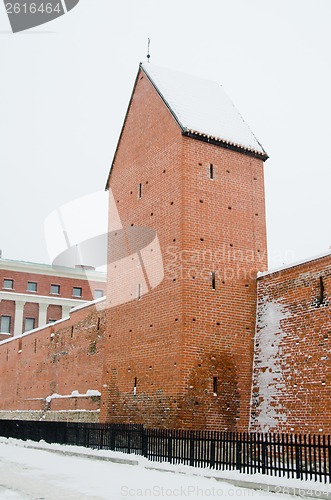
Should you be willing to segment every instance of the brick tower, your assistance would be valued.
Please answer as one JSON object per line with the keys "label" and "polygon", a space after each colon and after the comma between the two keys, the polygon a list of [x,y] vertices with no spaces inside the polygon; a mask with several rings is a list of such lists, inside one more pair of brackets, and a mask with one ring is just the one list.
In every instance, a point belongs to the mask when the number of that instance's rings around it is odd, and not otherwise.
{"label": "brick tower", "polygon": [[[232,430],[247,430],[252,379],[253,348],[256,312],[256,273],[267,269],[267,258],[263,169],[266,153],[218,84],[142,63],[138,73],[107,184],[114,199],[124,228],[141,227],[154,228],[157,232],[163,258],[164,280],[144,296],[133,296],[131,301],[108,309],[107,316],[108,344],[105,355],[101,409],[101,421],[143,423],[148,426]],[[109,274],[107,297],[117,285]]]}

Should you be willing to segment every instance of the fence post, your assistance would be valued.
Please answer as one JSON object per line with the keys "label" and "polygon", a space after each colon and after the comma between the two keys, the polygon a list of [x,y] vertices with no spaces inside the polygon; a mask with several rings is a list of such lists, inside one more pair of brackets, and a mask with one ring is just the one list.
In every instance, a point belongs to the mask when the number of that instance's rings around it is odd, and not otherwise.
{"label": "fence post", "polygon": [[148,455],[148,448],[147,437],[147,433],[144,427],[142,427],[142,433],[141,437],[142,441],[142,456],[146,457],[147,459]]}
{"label": "fence post", "polygon": [[213,468],[215,467],[215,433],[213,432],[211,433],[210,448],[210,467]]}
{"label": "fence post", "polygon": [[127,446],[128,450],[127,453],[130,454],[131,452],[131,429],[130,427],[127,431],[127,437],[128,439],[127,444],[128,442]]}
{"label": "fence post", "polygon": [[101,449],[103,448],[104,438],[104,429],[102,425],[100,428],[99,426],[99,439],[98,448]]}
{"label": "fence post", "polygon": [[268,451],[267,446],[267,442],[264,440],[267,439],[267,435],[265,438],[263,434],[261,435],[260,435],[262,439],[262,474],[266,474],[267,468],[267,455]]}
{"label": "fence post", "polygon": [[298,442],[297,438],[298,438],[296,434],[295,436],[295,448],[296,466],[296,475],[297,479],[301,479],[301,472],[302,474],[301,467],[301,461],[302,463],[301,456],[301,445],[300,447],[301,441],[301,435],[300,438],[300,445]]}
{"label": "fence post", "polygon": [[241,471],[242,465],[242,448],[241,433],[238,435],[237,433],[236,438],[237,436],[236,443],[236,469],[239,471]]}
{"label": "fence post", "polygon": [[20,426],[24,427],[23,428],[23,439],[25,442],[28,438],[29,429],[28,428],[31,424],[32,423],[28,422],[27,426],[20,424]]}
{"label": "fence post", "polygon": [[90,432],[89,428],[86,426],[84,430],[85,430],[84,435],[84,445],[85,447],[89,447],[89,443],[90,439],[89,441]]}
{"label": "fence post", "polygon": [[62,443],[63,444],[67,444],[68,438],[68,422],[65,422],[64,426],[63,426]]}
{"label": "fence post", "polygon": [[110,431],[110,449],[114,451],[115,449],[115,427],[112,425],[111,424],[108,430]]}
{"label": "fence post", "polygon": [[172,463],[173,455],[173,445],[172,434],[170,430],[168,433],[168,460],[171,464]]}
{"label": "fence post", "polygon": [[195,441],[193,435],[192,437],[192,432],[190,432],[190,466],[194,466],[194,462],[195,448]]}
{"label": "fence post", "polygon": [[80,436],[78,423],[75,423],[75,429],[76,439],[76,443],[77,445],[81,445],[80,440],[79,442],[79,438]]}

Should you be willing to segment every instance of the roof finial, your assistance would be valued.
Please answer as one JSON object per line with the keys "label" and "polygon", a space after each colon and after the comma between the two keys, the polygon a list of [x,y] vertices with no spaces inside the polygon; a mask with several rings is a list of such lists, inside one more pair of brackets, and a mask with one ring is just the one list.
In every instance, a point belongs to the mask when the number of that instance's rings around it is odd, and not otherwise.
{"label": "roof finial", "polygon": [[148,38],[148,49],[147,60],[149,64],[150,60],[150,56],[151,58],[150,53],[150,44],[151,40],[152,39]]}

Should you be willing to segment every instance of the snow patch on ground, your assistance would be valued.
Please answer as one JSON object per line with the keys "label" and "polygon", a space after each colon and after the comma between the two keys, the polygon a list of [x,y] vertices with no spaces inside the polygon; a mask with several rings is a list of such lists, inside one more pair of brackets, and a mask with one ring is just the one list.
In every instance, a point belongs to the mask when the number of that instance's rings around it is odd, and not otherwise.
{"label": "snow patch on ground", "polygon": [[[260,474],[241,474],[236,471],[223,471],[164,463],[152,462],[143,457],[118,452],[102,450],[94,450],[76,446],[66,446],[41,442],[22,441],[13,439],[0,438],[0,499],[13,500],[31,498],[44,498],[48,500],[71,499],[120,500],[126,498],[218,498],[248,497],[253,500],[291,499],[286,493],[295,493],[302,498],[310,497],[317,498],[327,498],[331,495],[330,486],[312,481],[273,477]],[[128,460],[130,463],[114,463],[105,459]],[[271,485],[277,486],[273,491]]]}

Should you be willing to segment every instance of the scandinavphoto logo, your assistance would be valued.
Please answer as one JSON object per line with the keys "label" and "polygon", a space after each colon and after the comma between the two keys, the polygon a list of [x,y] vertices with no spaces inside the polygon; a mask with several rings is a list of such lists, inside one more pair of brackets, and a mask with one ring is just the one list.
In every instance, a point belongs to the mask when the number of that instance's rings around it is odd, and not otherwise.
{"label": "scandinavphoto logo", "polygon": [[80,0],[14,0],[12,1],[4,0],[6,10],[11,26],[13,33],[24,31],[49,22],[65,14],[74,8],[78,4]]}

